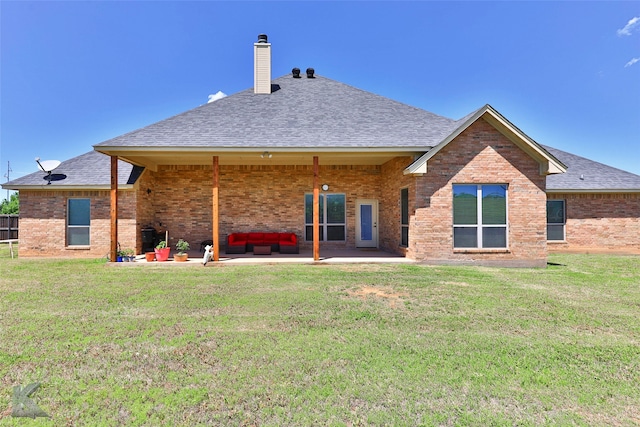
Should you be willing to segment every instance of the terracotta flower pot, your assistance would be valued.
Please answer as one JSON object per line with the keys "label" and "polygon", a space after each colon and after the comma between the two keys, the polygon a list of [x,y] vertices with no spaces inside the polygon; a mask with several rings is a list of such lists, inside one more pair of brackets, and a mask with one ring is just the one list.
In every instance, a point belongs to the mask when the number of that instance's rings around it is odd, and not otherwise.
{"label": "terracotta flower pot", "polygon": [[145,252],[145,258],[147,262],[151,262],[155,260],[155,252]]}
{"label": "terracotta flower pot", "polygon": [[183,262],[187,261],[188,257],[188,254],[186,253],[182,254],[175,254],[174,257],[174,261],[179,262]]}
{"label": "terracotta flower pot", "polygon": [[160,262],[167,261],[169,257],[171,248],[166,248],[158,249],[154,249],[156,261]]}

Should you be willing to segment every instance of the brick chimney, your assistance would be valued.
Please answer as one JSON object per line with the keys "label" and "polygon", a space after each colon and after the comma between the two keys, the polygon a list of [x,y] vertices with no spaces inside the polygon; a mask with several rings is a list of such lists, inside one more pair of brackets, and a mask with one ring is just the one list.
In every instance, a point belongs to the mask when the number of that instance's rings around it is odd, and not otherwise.
{"label": "brick chimney", "polygon": [[254,93],[259,94],[271,94],[271,44],[267,42],[267,34],[259,34],[257,43],[254,43]]}

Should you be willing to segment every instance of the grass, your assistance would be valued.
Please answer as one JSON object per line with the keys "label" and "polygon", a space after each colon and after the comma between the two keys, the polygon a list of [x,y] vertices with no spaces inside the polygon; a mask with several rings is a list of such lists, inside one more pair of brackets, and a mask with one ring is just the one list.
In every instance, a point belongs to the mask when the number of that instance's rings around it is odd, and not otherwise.
{"label": "grass", "polygon": [[210,268],[122,267],[107,266],[102,260],[0,259],[0,425],[24,425],[25,420],[11,417],[12,387],[37,381],[43,383],[33,398],[53,418],[36,420],[37,425],[244,425],[248,426],[313,425],[357,426],[372,425],[533,425],[608,425],[637,426],[640,422],[640,257],[597,255],[551,255],[548,269],[512,269],[407,265],[271,265]]}

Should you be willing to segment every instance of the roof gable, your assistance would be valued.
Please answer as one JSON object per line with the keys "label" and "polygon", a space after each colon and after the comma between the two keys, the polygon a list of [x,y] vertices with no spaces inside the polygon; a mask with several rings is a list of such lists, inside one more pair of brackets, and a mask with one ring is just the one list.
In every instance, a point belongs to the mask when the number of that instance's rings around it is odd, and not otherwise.
{"label": "roof gable", "polygon": [[564,173],[567,167],[540,145],[530,138],[488,104],[457,121],[451,132],[447,135],[432,149],[426,153],[406,168],[404,174],[422,174],[427,172],[427,165],[428,161],[447,145],[474,123],[481,118],[485,120],[493,126],[506,137],[537,161],[540,165],[540,171],[541,175]]}

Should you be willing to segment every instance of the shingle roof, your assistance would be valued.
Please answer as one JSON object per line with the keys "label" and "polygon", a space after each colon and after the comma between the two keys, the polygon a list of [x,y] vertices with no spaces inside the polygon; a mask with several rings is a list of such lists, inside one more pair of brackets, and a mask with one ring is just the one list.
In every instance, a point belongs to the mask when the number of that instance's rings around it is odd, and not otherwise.
{"label": "shingle roof", "polygon": [[[52,173],[51,185],[47,185],[46,173],[39,171],[16,179],[2,185],[6,189],[35,187],[45,189],[63,189],[67,187],[110,187],[110,157],[95,151],[92,151],[62,162]],[[143,169],[132,165],[119,159],[118,164],[118,185],[134,184],[139,177]]]}
{"label": "shingle roof", "polygon": [[437,144],[456,127],[456,121],[320,76],[311,79],[283,76],[273,81],[271,95],[254,94],[252,89],[246,90],[96,145],[96,149],[108,147],[143,147],[151,149],[160,147],[291,148],[417,148],[424,150]]}
{"label": "shingle roof", "polygon": [[[365,149],[369,148],[410,149],[426,151],[442,142],[478,111],[458,120],[453,120],[320,76],[312,79],[283,76],[273,81],[274,92],[269,95],[254,94],[252,88],[96,145],[96,149],[111,147],[139,148],[143,149],[192,147],[241,149],[250,147],[269,148],[344,148]],[[640,176],[550,147],[541,146],[568,167],[567,173],[547,176],[547,190],[552,191],[640,191]],[[44,172],[36,172],[1,185],[7,189],[37,188],[50,189],[70,187],[108,187],[110,183],[110,158],[94,150],[62,163],[55,171],[51,186],[47,186]],[[122,161],[118,162],[119,184],[134,184],[143,169]]]}
{"label": "shingle roof", "polygon": [[610,192],[618,190],[629,191],[640,191],[640,176],[582,157],[550,147],[544,145],[544,148],[568,166],[567,172],[563,174],[553,175],[547,177],[547,191],[559,191],[563,190],[576,191],[605,191]]}

